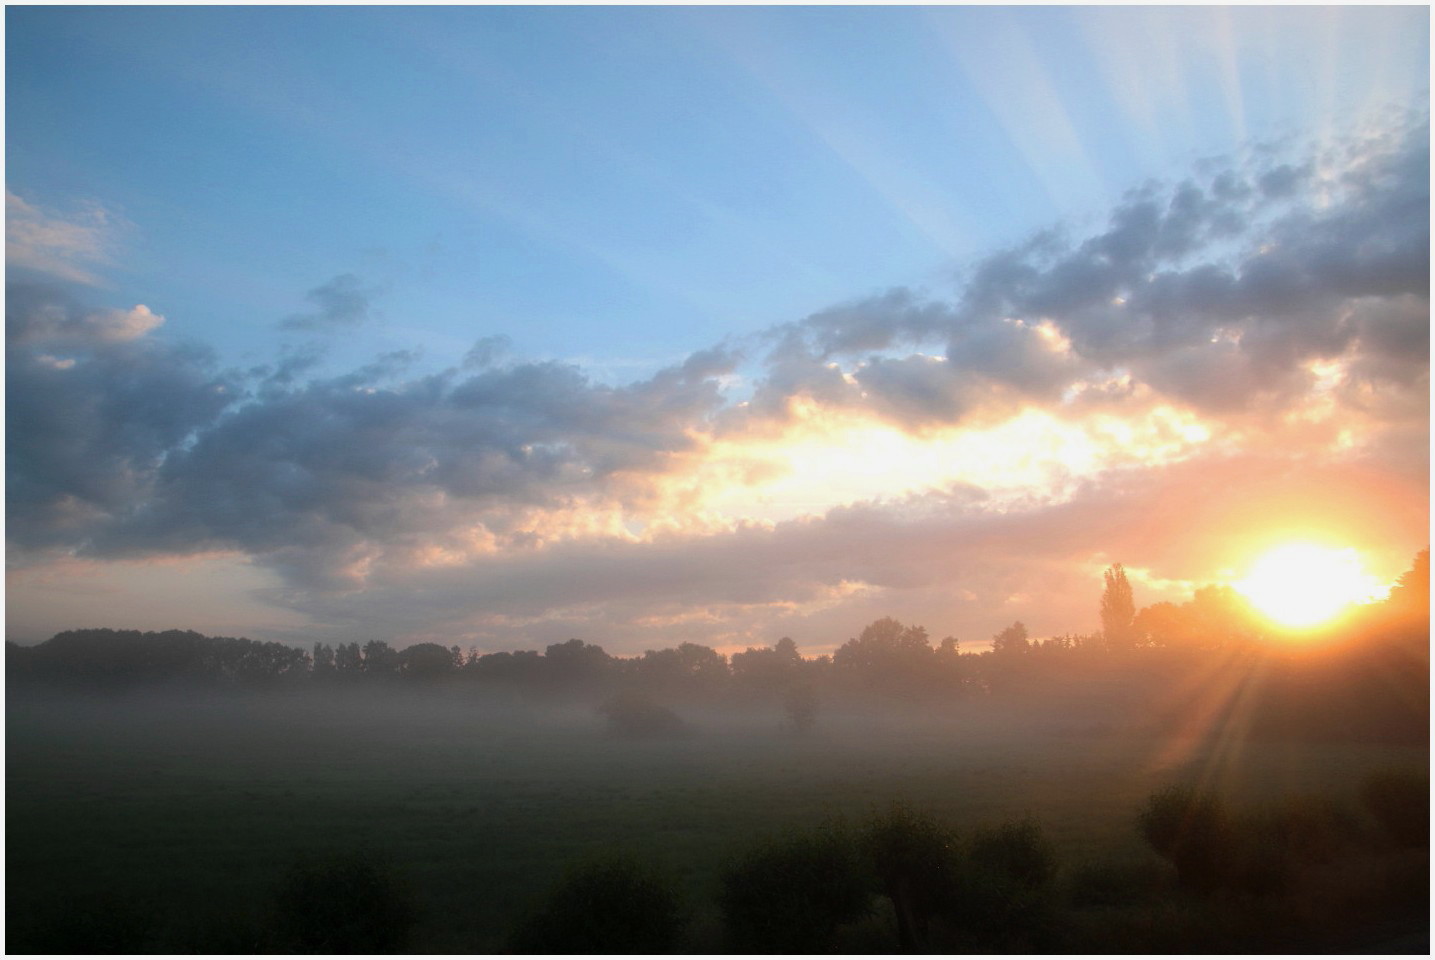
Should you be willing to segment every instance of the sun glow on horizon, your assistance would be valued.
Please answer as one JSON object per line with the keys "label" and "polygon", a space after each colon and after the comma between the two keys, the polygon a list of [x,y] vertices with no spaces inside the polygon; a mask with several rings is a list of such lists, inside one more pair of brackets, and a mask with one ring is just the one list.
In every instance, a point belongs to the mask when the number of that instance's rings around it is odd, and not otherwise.
{"label": "sun glow on horizon", "polygon": [[1332,619],[1352,605],[1377,599],[1385,587],[1365,569],[1359,552],[1352,548],[1335,548],[1312,543],[1294,542],[1271,548],[1255,561],[1246,577],[1232,584],[1263,614],[1282,626],[1298,629],[1315,627]]}

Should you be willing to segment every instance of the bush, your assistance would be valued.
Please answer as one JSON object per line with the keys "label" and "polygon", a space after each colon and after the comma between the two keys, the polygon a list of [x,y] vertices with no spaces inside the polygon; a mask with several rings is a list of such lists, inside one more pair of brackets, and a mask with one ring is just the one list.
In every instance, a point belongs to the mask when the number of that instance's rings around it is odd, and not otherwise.
{"label": "bush", "polygon": [[792,729],[800,733],[804,733],[812,729],[815,724],[818,710],[818,703],[816,693],[811,684],[797,684],[788,688],[783,695],[783,707]]}
{"label": "bush", "polygon": [[1430,800],[1428,775],[1409,771],[1387,770],[1373,773],[1364,778],[1360,790],[1360,800],[1394,842],[1401,847],[1429,846]]}
{"label": "bush", "polygon": [[1203,892],[1215,889],[1227,878],[1232,867],[1234,847],[1232,826],[1219,800],[1212,795],[1198,794],[1190,786],[1178,785],[1151,794],[1137,818],[1140,834],[1156,852],[1174,864],[1180,886]]}
{"label": "bush", "polygon": [[1326,800],[1312,797],[1294,797],[1236,821],[1234,828],[1234,861],[1230,866],[1230,885],[1245,892],[1268,893],[1283,891],[1289,886],[1296,871],[1311,864],[1329,862],[1354,835],[1355,825],[1350,816]]}
{"label": "bush", "polygon": [[298,859],[287,869],[273,896],[277,931],[299,953],[398,953],[416,916],[413,899],[388,862],[365,853],[355,854],[336,854]]}
{"label": "bush", "polygon": [[1030,818],[976,831],[963,846],[962,866],[955,890],[954,909],[947,914],[960,931],[981,943],[1006,947],[1014,937],[1034,938],[1043,935],[1051,906],[1049,892],[1056,870],[1055,853],[1037,823]]}
{"label": "bush", "polygon": [[764,952],[815,953],[827,950],[839,925],[861,919],[868,911],[872,892],[856,842],[842,824],[831,820],[812,830],[769,839],[726,867],[722,874],[719,902],[730,939],[735,949]]}
{"label": "bush", "polygon": [[864,832],[864,844],[881,890],[892,902],[896,917],[900,945],[904,951],[916,950],[925,941],[931,918],[952,910],[962,867],[961,854],[955,833],[927,816],[915,813],[903,805],[894,805],[888,812],[871,818]]}
{"label": "bush", "polygon": [[669,953],[677,950],[683,926],[681,903],[671,884],[627,857],[615,856],[590,861],[571,868],[538,908],[516,929],[510,940],[510,950],[520,953],[584,954],[605,953]]}
{"label": "bush", "polygon": [[677,736],[688,732],[687,725],[671,710],[656,703],[642,693],[626,692],[612,698],[597,708],[599,713],[607,718],[610,733],[627,737],[654,737]]}

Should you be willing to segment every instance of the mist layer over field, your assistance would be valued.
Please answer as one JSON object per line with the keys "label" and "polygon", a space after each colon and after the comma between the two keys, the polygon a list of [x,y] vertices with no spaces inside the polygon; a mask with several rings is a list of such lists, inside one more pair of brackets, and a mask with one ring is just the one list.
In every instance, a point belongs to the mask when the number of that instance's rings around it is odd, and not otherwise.
{"label": "mist layer over field", "polygon": [[[798,734],[777,702],[675,707],[688,727],[682,736],[633,739],[613,736],[592,702],[561,702],[446,686],[196,694],[192,691],[106,693],[12,690],[7,708],[7,905],[12,949],[43,948],[78,914],[131,920],[141,942],[178,950],[225,949],[272,897],[277,877],[298,856],[367,851],[389,862],[421,905],[405,949],[419,952],[500,951],[515,922],[577,861],[609,853],[630,855],[671,877],[691,908],[685,943],[693,951],[723,949],[721,919],[713,904],[722,868],[744,849],[783,830],[807,828],[836,813],[859,819],[899,800],[962,828],[1034,817],[1052,844],[1065,877],[1093,862],[1144,863],[1161,875],[1133,826],[1142,798],[1170,782],[1198,782],[1237,806],[1314,792],[1354,807],[1361,779],[1382,768],[1428,769],[1428,745],[1232,741],[1219,736],[1176,739],[1115,702],[1057,703],[1031,698],[844,709],[824,703],[812,729]],[[889,952],[880,910],[855,936],[857,947]],[[1373,936],[1358,926],[1337,932],[1348,939]]]}

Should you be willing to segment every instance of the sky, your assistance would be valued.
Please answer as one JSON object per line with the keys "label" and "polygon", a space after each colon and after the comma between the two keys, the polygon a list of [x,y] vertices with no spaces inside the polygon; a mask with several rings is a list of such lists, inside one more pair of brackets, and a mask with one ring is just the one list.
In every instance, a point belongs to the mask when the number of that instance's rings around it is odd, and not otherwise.
{"label": "sky", "polygon": [[1355,550],[1376,580],[1391,581],[1429,541],[1429,10],[1423,7],[636,7],[6,7],[6,630],[19,643],[82,627],[182,629],[293,642],[436,641],[484,650],[535,649],[576,636],[622,655],[692,641],[731,651],[791,636],[807,654],[828,652],[876,618],[891,615],[977,650],[1016,619],[1037,636],[1096,630],[1103,569],[1123,562],[1141,606],[1241,578],[1263,549],[1297,539]]}

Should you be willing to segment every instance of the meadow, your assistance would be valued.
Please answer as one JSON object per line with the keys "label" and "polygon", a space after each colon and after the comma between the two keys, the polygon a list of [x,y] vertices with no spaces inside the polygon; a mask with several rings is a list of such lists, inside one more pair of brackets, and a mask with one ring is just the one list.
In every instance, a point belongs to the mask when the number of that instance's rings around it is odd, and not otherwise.
{"label": "meadow", "polygon": [[[201,696],[193,692],[84,695],[11,690],[7,705],[7,950],[40,951],[75,933],[75,916],[134,918],[121,934],[155,950],[243,952],[243,932],[267,902],[285,865],[304,854],[364,850],[388,859],[421,908],[405,949],[425,953],[501,951],[513,925],[575,861],[610,852],[626,852],[674,879],[689,907],[688,950],[723,949],[715,895],[723,864],[761,838],[840,814],[856,819],[901,800],[962,828],[1030,816],[1042,826],[1067,877],[1087,864],[1122,863],[1163,870],[1135,831],[1135,815],[1145,797],[1171,782],[1197,783],[1237,806],[1314,793],[1355,810],[1361,778],[1381,769],[1428,770],[1428,747],[1361,743],[1240,742],[1217,736],[1182,741],[1138,725],[1085,724],[1014,701],[840,710],[825,703],[813,730],[785,730],[776,705],[678,708],[694,732],[679,738],[625,740],[610,736],[590,703],[558,704],[459,688],[427,690],[302,690]],[[1401,945],[1421,930],[1405,927],[1340,930],[1351,942],[1326,944],[1331,949]],[[888,953],[881,914],[851,943]]]}

